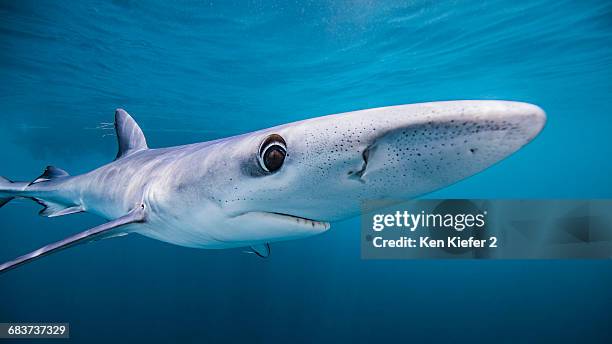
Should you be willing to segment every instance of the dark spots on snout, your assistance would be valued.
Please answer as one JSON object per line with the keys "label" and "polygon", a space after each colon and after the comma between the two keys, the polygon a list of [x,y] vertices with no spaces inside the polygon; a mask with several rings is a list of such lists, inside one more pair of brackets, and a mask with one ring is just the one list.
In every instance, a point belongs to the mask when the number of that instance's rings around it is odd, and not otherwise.
{"label": "dark spots on snout", "polygon": [[[501,136],[505,139],[512,138],[513,130],[517,125],[510,121],[496,120],[450,120],[446,122],[438,122],[430,121],[404,128],[393,132],[386,138],[389,144],[381,146],[383,150],[376,154],[381,154],[385,159],[377,159],[391,175],[396,177],[404,183],[406,177],[415,174],[423,176],[430,175],[439,176],[441,171],[458,166],[468,165],[473,162],[479,163],[487,159],[490,154],[496,154],[494,148],[492,153],[487,146],[479,146],[491,135]],[[355,173],[352,169],[348,173],[351,178],[355,178]],[[406,173],[408,169],[412,173]],[[373,182],[370,176],[369,182]]]}

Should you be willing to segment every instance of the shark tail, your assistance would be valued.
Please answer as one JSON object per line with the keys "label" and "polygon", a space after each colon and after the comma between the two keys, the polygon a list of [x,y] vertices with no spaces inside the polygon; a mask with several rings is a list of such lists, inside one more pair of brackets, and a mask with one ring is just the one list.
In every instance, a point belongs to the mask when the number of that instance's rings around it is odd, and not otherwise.
{"label": "shark tail", "polygon": [[23,182],[23,183],[14,182],[4,177],[0,177],[0,208],[4,206],[18,195],[23,188],[27,187],[27,183]]}
{"label": "shark tail", "polygon": [[71,176],[68,173],[61,169],[49,165],[42,174],[31,182],[14,182],[4,177],[0,177],[0,208],[8,203],[16,197],[31,199],[45,207],[38,213],[42,216],[53,217],[82,212],[83,210],[82,205],[73,204],[69,204],[56,200],[52,192],[47,191],[43,188],[39,188],[37,184],[46,183],[63,179]]}

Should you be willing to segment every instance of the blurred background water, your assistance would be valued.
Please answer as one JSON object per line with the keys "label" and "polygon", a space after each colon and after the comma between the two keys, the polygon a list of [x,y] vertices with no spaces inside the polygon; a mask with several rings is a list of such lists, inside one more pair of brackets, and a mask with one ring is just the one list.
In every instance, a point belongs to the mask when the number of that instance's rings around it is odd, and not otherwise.
{"label": "blurred background water", "polygon": [[[525,149],[485,172],[428,196],[442,198],[612,198],[612,103],[612,4],[608,1],[506,1],[200,1],[115,1],[0,1],[0,174],[15,180],[31,180],[49,163],[77,175],[110,161],[117,151],[113,131],[105,128],[117,107],[124,107],[139,121],[152,148],[215,139],[314,116],[379,106],[451,99],[507,99],[536,103],[547,111],[549,121],[543,133]],[[137,236],[99,242],[64,251],[0,277],[0,321],[70,321],[73,339],[96,342],[145,340],[149,342],[314,342],[323,340],[369,342],[377,340],[434,341],[453,335],[455,341],[612,341],[612,269],[608,261],[368,261],[360,260],[358,218],[335,224],[330,232],[310,239],[274,244],[271,258],[264,261],[236,250],[210,251],[177,247]],[[18,200],[0,209],[0,257],[3,261],[103,221],[87,214],[48,219],[36,216],[38,205]]]}

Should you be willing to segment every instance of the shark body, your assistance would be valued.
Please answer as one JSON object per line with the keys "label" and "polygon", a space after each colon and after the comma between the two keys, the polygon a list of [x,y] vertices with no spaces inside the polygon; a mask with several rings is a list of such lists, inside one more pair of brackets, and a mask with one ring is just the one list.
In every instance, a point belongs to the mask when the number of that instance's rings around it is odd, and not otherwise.
{"label": "shark body", "polygon": [[33,199],[45,207],[40,215],[53,217],[88,211],[107,219],[108,223],[57,242],[1,265],[0,273],[52,252],[88,241],[134,233],[182,246],[214,249],[250,246],[260,256],[268,256],[270,242],[301,238],[328,231],[331,222],[358,215],[361,201],[375,199],[403,199],[431,192],[479,172],[511,154],[532,140],[544,127],[546,116],[538,106],[525,103],[504,101],[447,101],[376,108],[314,118],[218,140],[162,149],[149,149],[141,129],[128,113],[118,108],[115,114],[119,151],[114,161],[85,174],[73,176],[58,168],[48,166],[43,175],[31,182],[14,182],[0,178],[0,207],[16,197]]}

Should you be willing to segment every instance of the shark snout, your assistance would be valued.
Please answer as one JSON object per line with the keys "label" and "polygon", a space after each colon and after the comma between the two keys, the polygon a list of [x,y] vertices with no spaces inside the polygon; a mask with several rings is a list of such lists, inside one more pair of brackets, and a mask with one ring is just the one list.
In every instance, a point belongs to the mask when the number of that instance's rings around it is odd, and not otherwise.
{"label": "shark snout", "polygon": [[420,104],[416,106],[403,106],[388,108],[387,115],[389,122],[383,124],[379,135],[373,138],[363,153],[364,166],[357,174],[360,181],[377,189],[376,193],[385,196],[412,196],[432,191],[467,177],[483,170],[515,152],[535,138],[542,129],[546,120],[545,112],[537,106],[519,102],[497,101],[457,101]]}
{"label": "shark snout", "polygon": [[[258,218],[268,222],[283,223],[290,219],[301,225],[300,219],[309,219],[310,231],[325,227],[316,224],[342,219],[358,214],[363,201],[381,199],[403,200],[424,194],[452,184],[486,169],[520,149],[536,137],[545,124],[546,117],[542,109],[532,104],[506,101],[448,101],[386,107],[363,110],[315,118],[266,130],[240,140],[245,158],[239,170],[250,177],[236,190],[247,188],[248,197],[232,196],[224,206],[234,214],[253,213],[277,214]],[[251,158],[258,148],[270,135],[279,135],[286,143],[287,156],[282,167],[273,173],[258,172],[257,160]]]}

